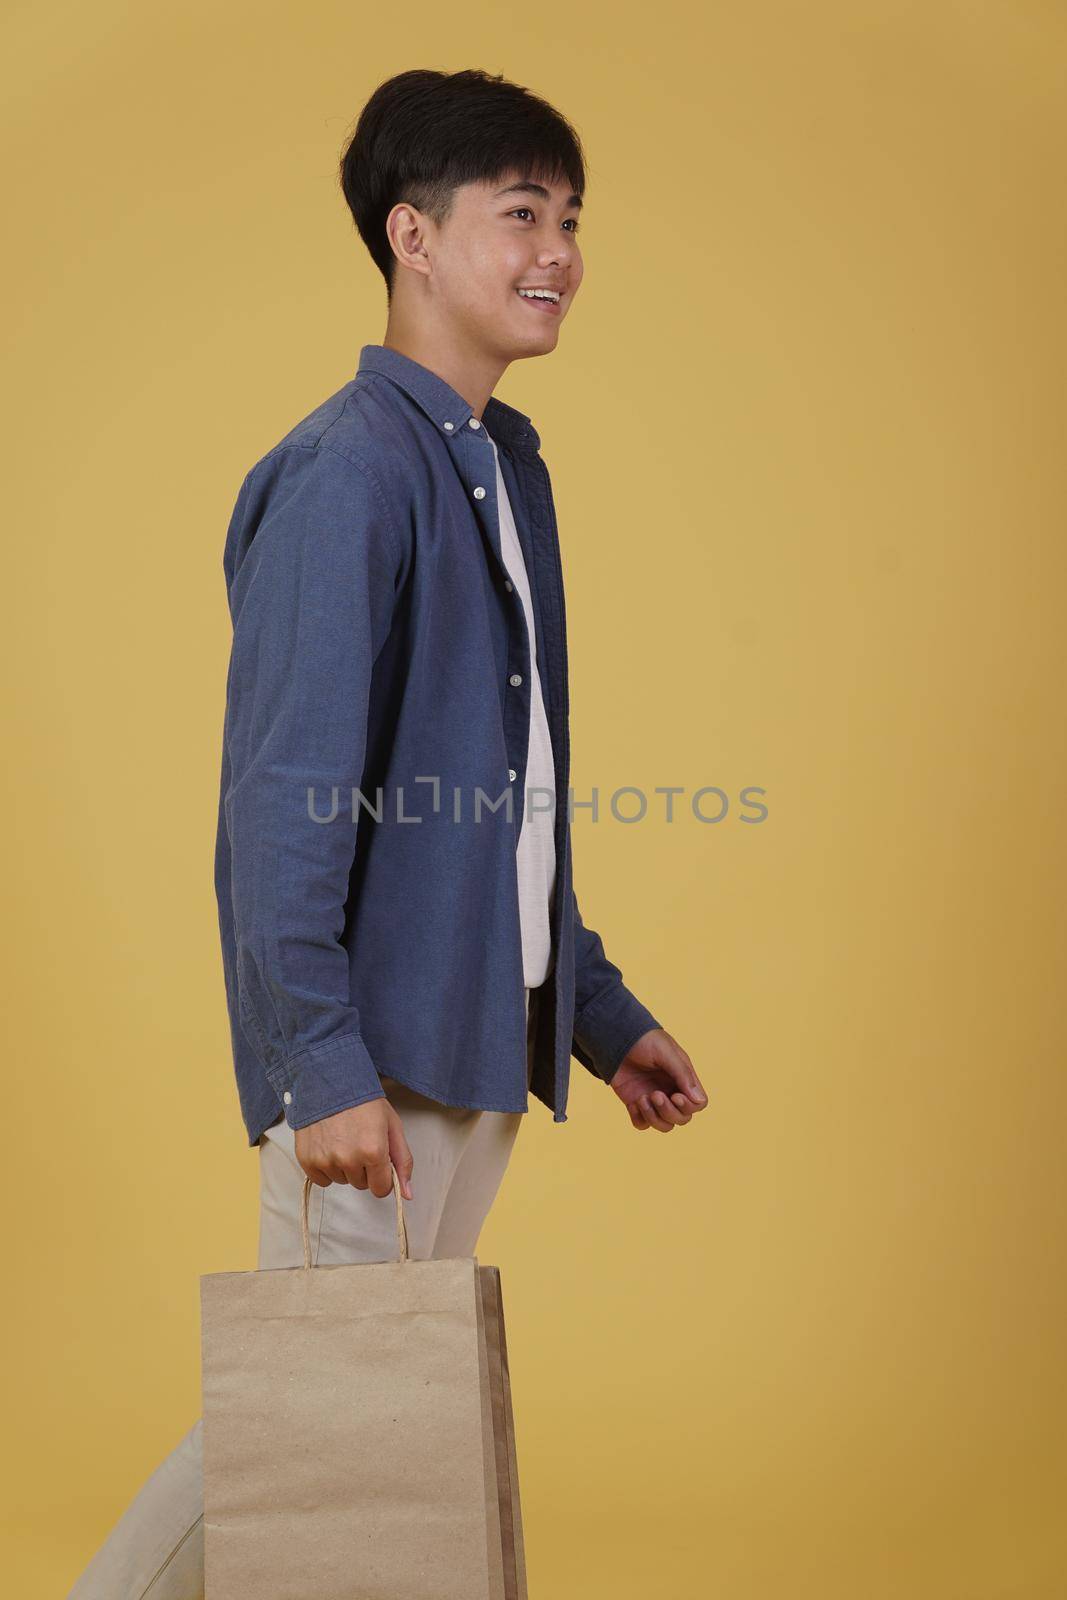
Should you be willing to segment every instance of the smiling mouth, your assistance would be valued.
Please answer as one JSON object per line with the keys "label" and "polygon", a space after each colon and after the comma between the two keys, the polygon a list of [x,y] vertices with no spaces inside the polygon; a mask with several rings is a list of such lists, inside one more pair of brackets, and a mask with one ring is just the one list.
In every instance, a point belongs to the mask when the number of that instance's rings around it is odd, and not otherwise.
{"label": "smiling mouth", "polygon": [[559,316],[562,294],[558,293],[556,298],[551,298],[548,292],[539,294],[523,293],[521,289],[517,289],[516,293],[523,301],[544,313]]}

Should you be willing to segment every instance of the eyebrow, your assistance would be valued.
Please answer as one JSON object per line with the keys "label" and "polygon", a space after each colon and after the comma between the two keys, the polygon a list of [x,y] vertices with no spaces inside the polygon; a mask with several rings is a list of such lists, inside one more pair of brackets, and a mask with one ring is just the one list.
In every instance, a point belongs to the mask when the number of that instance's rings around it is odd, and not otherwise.
{"label": "eyebrow", "polygon": [[[546,201],[552,199],[549,190],[528,178],[510,185],[496,192],[493,198],[498,198],[508,194],[520,192],[532,194]],[[577,193],[572,193],[563,204],[567,207],[582,208],[583,203],[581,197]]]}

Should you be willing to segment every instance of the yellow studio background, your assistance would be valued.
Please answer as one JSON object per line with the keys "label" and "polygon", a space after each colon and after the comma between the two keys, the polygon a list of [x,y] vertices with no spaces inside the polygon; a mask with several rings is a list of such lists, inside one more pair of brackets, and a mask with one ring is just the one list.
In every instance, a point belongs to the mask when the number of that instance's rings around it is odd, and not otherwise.
{"label": "yellow studio background", "polygon": [[[343,138],[376,84],[407,67],[482,67],[532,87],[574,120],[589,153],[584,284],[554,356],[512,366],[498,392],[535,418],[557,494],[568,596],[575,799],[600,792],[600,821],[577,809],[573,845],[583,910],[632,986],[690,1053],[712,1101],[688,1129],[636,1134],[616,1097],[574,1061],[568,1123],[532,1106],[478,1253],[504,1271],[532,1600],[712,1596],[746,1600],[1056,1600],[1067,1594],[1064,1209],[1064,173],[1067,12],[1051,3],[572,6],[560,13],[488,6],[73,5],[9,6],[4,23],[8,682],[5,1154],[5,1590],[26,1600],[63,1595],[149,1473],[199,1415],[199,1274],[255,1265],[259,1158],[245,1143],[232,1075],[211,871],[229,630],[221,562],[226,525],[243,473],[287,428],[355,372],[360,345],[384,334],[385,291],[352,226],[334,175]],[[629,784],[651,797],[639,825],[610,816],[610,794]],[[705,784],[731,797],[724,822],[700,823],[688,801]],[[744,825],[738,796],[763,786],[767,821]],[[669,826],[655,786],[685,790]]]}

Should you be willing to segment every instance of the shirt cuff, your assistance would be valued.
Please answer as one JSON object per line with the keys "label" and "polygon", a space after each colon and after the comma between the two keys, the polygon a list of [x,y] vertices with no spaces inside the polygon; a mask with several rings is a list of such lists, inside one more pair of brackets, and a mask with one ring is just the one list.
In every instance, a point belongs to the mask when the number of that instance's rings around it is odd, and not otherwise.
{"label": "shirt cuff", "polygon": [[350,1033],[308,1048],[290,1060],[285,1070],[271,1069],[267,1073],[282,1102],[286,1123],[295,1130],[375,1098],[385,1098],[385,1093],[367,1048],[358,1033]]}
{"label": "shirt cuff", "polygon": [[605,993],[596,997],[574,1020],[572,1052],[580,1062],[606,1082],[610,1081],[620,1062],[643,1034],[662,1025],[656,1018],[622,983],[613,986]]}

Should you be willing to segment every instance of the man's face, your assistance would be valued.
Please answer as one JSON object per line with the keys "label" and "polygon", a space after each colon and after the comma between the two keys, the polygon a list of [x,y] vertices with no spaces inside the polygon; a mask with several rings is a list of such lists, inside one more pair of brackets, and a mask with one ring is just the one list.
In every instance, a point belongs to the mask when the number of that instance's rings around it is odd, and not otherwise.
{"label": "man's face", "polygon": [[[463,340],[503,363],[552,351],[558,339],[560,327],[582,279],[583,263],[576,236],[580,206],[566,181],[545,187],[516,172],[496,182],[461,185],[454,194],[452,212],[441,227],[431,229],[427,241],[432,264],[431,291],[435,297],[435,312],[450,323]],[[521,288],[559,290],[557,303],[519,294]]]}

